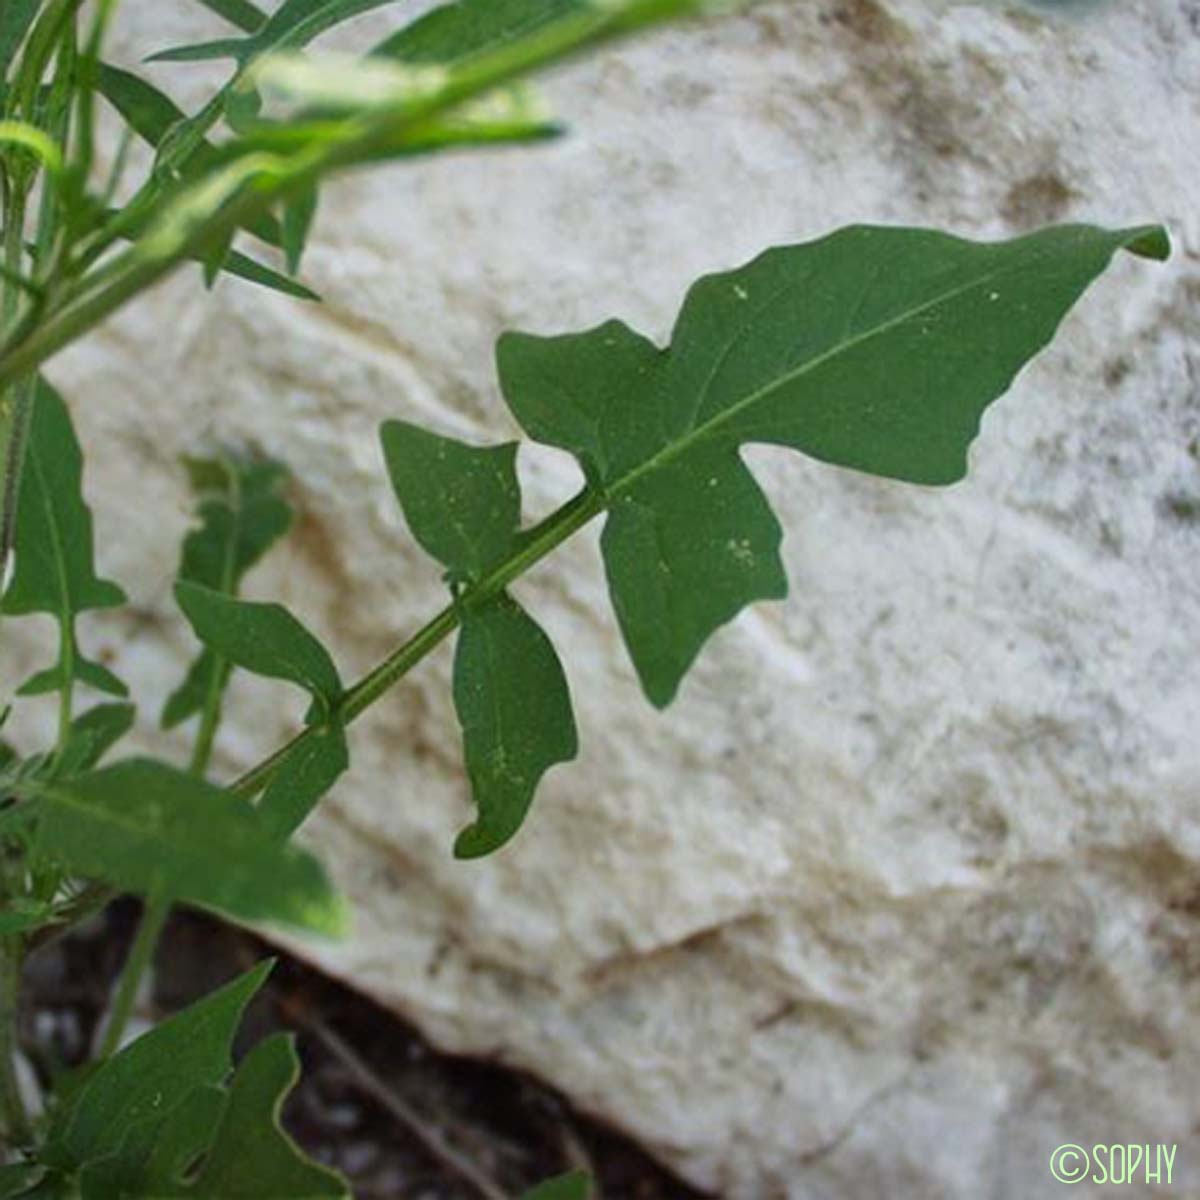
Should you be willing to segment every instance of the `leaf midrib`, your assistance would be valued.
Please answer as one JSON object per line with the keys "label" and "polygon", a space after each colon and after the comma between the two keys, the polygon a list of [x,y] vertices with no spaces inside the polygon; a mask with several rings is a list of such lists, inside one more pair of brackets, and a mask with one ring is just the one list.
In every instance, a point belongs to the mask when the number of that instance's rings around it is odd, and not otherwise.
{"label": "leaf midrib", "polygon": [[[863,332],[834,346],[755,390],[698,426],[694,425],[682,436],[671,442],[604,490],[610,502],[632,489],[642,477],[659,469],[714,435],[721,427],[780,389],[794,383],[829,362],[937,306],[990,283],[1018,268],[1023,268],[1043,255],[1034,254],[1018,263],[1004,265],[973,279],[969,283],[950,289]],[[723,360],[747,332],[748,326],[723,352]],[[711,387],[711,376],[705,390]]]}

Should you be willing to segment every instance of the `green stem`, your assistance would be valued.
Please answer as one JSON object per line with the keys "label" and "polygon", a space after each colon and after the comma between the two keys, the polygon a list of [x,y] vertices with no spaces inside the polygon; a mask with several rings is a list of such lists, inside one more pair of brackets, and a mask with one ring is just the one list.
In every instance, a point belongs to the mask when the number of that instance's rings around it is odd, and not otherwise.
{"label": "green stem", "polygon": [[16,1070],[18,1002],[23,944],[20,936],[0,938],[0,1130],[9,1144],[26,1145],[30,1139],[30,1129]]}
{"label": "green stem", "polygon": [[148,894],[141,920],[118,986],[99,1056],[105,1060],[118,1050],[136,1002],[143,978],[152,961],[171,906],[168,894],[161,888]]}
{"label": "green stem", "polygon": [[[171,909],[170,895],[164,889],[150,895],[147,899],[134,944],[125,965],[101,1055],[106,1057],[118,1048],[144,975],[152,961]],[[189,773],[202,779],[208,767],[221,717],[221,702],[224,680],[228,670],[227,662],[219,657],[214,661],[195,743],[189,765]],[[231,593],[236,589],[236,557],[241,509],[237,473],[231,469],[229,473],[233,495],[231,507],[234,514],[234,527],[225,548],[225,557],[222,567],[222,590]]]}
{"label": "green stem", "polygon": [[[32,392],[26,380],[17,379],[0,396],[0,578],[2,578],[13,546],[19,481]],[[4,267],[9,276],[21,278],[24,259],[24,238],[26,195],[20,188],[11,184],[5,189],[4,220]],[[3,328],[6,336],[17,313],[21,290],[12,277],[5,280],[3,307]]]}
{"label": "green stem", "polygon": [[[461,594],[457,604],[445,607],[414,635],[347,691],[333,714],[333,721],[349,724],[413,669],[459,625],[459,610],[479,604],[496,595],[605,509],[605,496],[587,487],[527,533],[518,550],[491,570],[484,578]],[[250,799],[270,783],[285,759],[293,750],[318,732],[318,727],[310,726],[296,735],[289,742],[235,781],[229,788],[235,795]]]}
{"label": "green stem", "polygon": [[77,648],[72,620],[68,617],[60,622],[61,632],[60,660],[63,668],[63,678],[59,692],[58,731],[54,762],[56,767],[67,748],[71,733]]}
{"label": "green stem", "polygon": [[[341,136],[307,147],[289,157],[275,152],[251,152],[225,166],[236,184],[231,198],[199,217],[194,209],[220,180],[220,172],[182,191],[175,204],[166,204],[163,218],[139,242],[99,268],[96,277],[84,276],[76,292],[40,321],[22,324],[5,345],[0,360],[0,387],[6,386],[88,332],[138,294],[162,279],[190,256],[267,213],[279,203],[306,191],[323,175],[398,149],[406,135],[418,135],[432,120],[476,96],[627,30],[630,19],[589,5],[526,38],[480,56],[452,69],[443,88],[400,113],[385,112],[346,120]],[[663,17],[686,4],[662,1]],[[655,13],[656,6],[647,0],[647,13]]]}

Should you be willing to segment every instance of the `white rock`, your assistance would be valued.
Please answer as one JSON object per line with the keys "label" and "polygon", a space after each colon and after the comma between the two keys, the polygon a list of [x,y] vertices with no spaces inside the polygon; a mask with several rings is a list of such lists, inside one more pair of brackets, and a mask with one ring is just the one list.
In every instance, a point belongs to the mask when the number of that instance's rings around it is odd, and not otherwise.
{"label": "white rock", "polygon": [[[1089,21],[1049,24],[1029,15],[901,0],[768,4],[749,15],[616,48],[559,74],[550,90],[574,134],[557,145],[358,174],[328,189],[307,268],[326,305],[301,306],[228,281],[207,299],[189,270],[53,365],[87,441],[103,564],[135,597],[129,615],[87,624],[153,714],[192,651],[168,593],[189,506],[175,456],[213,437],[253,439],[292,464],[301,516],[296,538],[253,576],[253,594],[282,598],[330,640],[348,677],[363,670],[443,602],[438,573],[404,531],[381,471],[375,426],[394,415],[483,441],[515,433],[495,386],[490,347],[501,329],[570,330],[615,314],[661,339],[693,277],[855,220],[919,223],[995,238],[1051,221],[1168,222],[1177,248],[1167,268],[1124,259],[1092,289],[1050,349],[987,416],[968,482],[944,491],[879,481],[772,450],[750,456],[785,523],[791,600],[755,608],[713,640],[672,708],[659,716],[641,698],[609,610],[592,530],[518,586],[563,653],[584,743],[579,763],[552,771],[520,840],[483,864],[453,862],[448,847],[469,815],[443,650],[354,729],[355,767],[306,832],[355,903],[355,938],[301,951],[418,1023],[442,1045],[532,1069],[721,1197],[821,1200],[1057,1197],[1047,1158],[1058,1143],[1180,1142],[1176,1181],[1192,1175],[1185,1147],[1200,1112],[1200,833],[1195,802],[1200,781],[1200,350],[1200,12],[1194,0],[1130,0]],[[299,716],[300,701],[241,679],[217,766],[230,775],[275,744]],[[125,45],[140,52],[210,28],[183,6],[141,6],[125,12]],[[529,515],[541,515],[576,486],[574,465],[553,452],[521,451]]]}

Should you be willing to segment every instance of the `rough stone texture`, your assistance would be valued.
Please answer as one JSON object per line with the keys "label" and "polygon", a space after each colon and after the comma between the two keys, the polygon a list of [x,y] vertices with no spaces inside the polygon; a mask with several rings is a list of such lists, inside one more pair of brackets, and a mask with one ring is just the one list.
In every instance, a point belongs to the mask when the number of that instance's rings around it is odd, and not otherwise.
{"label": "rough stone texture", "polygon": [[[1194,0],[1128,0],[1077,24],[915,0],[772,3],[744,17],[623,47],[561,73],[550,90],[576,132],[555,146],[359,175],[329,189],[307,270],[327,303],[303,307],[230,282],[210,301],[188,271],[54,365],[88,443],[104,565],[134,596],[129,614],[88,624],[153,713],[191,652],[168,593],[188,506],[175,456],[214,437],[253,439],[285,456],[297,474],[298,536],[253,577],[254,594],[281,596],[327,637],[352,677],[442,603],[438,573],[403,530],[381,470],[374,427],[392,415],[485,441],[515,432],[495,389],[490,345],[504,327],[556,332],[617,315],[661,338],[693,277],[854,220],[935,224],[975,236],[1005,236],[1051,220],[1168,221],[1178,249],[1166,269],[1126,259],[1090,292],[1055,344],[987,417],[968,482],[944,491],[889,484],[766,449],[751,458],[784,520],[792,599],[752,610],[714,639],[673,708],[658,716],[641,698],[608,609],[592,530],[518,586],[563,653],[583,735],[581,761],[551,773],[519,842],[484,864],[454,863],[448,846],[469,815],[447,682],[449,654],[442,651],[354,730],[354,770],[306,831],[355,903],[355,938],[302,951],[416,1020],[443,1045],[529,1067],[625,1128],[700,1185],[746,1200],[1058,1196],[1046,1159],[1059,1142],[1177,1142],[1177,1192],[1200,1188],[1200,823],[1200,576],[1200,12]],[[299,714],[298,702],[243,679],[216,766],[230,774],[276,742]],[[126,44],[144,49],[210,28],[184,4],[126,6]],[[575,468],[557,453],[521,451],[529,514],[541,514],[575,488]]]}

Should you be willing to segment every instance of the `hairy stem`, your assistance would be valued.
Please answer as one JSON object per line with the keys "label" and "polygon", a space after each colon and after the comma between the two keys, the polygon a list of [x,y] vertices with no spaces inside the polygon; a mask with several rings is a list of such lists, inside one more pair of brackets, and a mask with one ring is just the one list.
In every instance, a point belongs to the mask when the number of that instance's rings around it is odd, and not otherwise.
{"label": "hairy stem", "polygon": [[[483,579],[463,592],[456,603],[444,608],[411,637],[345,693],[331,719],[348,725],[408,673],[458,627],[460,610],[483,602],[497,594],[605,509],[605,497],[595,489],[586,488],[526,533],[518,550],[491,570]],[[311,726],[296,735],[284,746],[240,777],[229,789],[237,795],[250,799],[269,784],[287,756],[298,746],[317,733],[319,727]]]}

